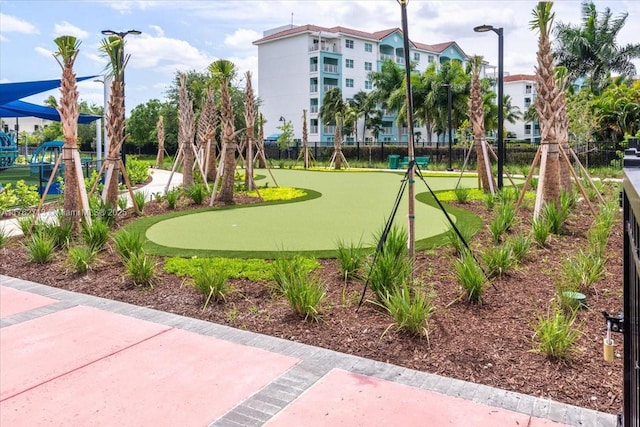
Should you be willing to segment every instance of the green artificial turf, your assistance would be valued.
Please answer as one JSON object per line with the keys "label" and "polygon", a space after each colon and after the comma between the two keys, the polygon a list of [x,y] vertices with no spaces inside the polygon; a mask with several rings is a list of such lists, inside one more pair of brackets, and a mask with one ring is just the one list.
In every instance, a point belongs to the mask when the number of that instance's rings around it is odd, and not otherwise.
{"label": "green artificial turf", "polygon": [[[257,205],[231,206],[176,213],[142,219],[128,226],[144,232],[149,240],[145,249],[156,254],[166,256],[216,256],[254,258],[273,258],[287,254],[303,253],[308,256],[335,257],[338,241],[358,243],[370,248],[375,247],[374,236],[381,231],[390,215],[401,186],[403,174],[376,172],[355,173],[289,170],[274,169],[273,173],[279,185],[308,189],[310,195],[302,200]],[[414,188],[417,195],[415,227],[417,249],[423,249],[443,243],[443,235],[450,223],[429,192],[426,184],[417,178]],[[433,191],[454,188],[458,176],[424,178]],[[452,221],[468,221],[480,228],[478,217],[463,210],[448,207]],[[406,227],[408,206],[407,191],[404,192],[395,219],[396,224]],[[477,178],[462,178],[461,185],[471,187],[476,186]]]}

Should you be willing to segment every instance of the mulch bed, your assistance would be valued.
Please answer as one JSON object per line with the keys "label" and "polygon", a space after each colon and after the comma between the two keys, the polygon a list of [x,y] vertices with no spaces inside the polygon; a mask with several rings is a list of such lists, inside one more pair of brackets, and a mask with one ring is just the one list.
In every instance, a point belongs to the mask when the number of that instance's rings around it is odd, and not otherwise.
{"label": "mulch bed", "polygon": [[[428,338],[410,336],[389,326],[393,320],[379,307],[368,302],[356,313],[356,308],[363,286],[361,282],[343,282],[336,259],[321,260],[323,280],[327,288],[327,300],[319,323],[308,322],[294,315],[284,300],[273,296],[266,282],[233,281],[234,291],[224,303],[212,304],[202,313],[202,296],[179,277],[162,271],[162,259],[158,260],[159,280],[153,289],[137,289],[131,285],[116,254],[109,248],[103,251],[93,269],[85,276],[68,271],[64,252],[57,253],[53,262],[43,265],[34,264],[29,259],[20,239],[13,239],[0,252],[0,273],[70,290],[117,300],[331,349],[410,368],[541,397],[609,413],[618,413],[622,407],[622,335],[616,335],[616,359],[614,363],[603,362],[602,351],[605,323],[600,311],[619,312],[622,307],[622,224],[616,225],[608,243],[606,274],[587,294],[589,309],[580,311],[578,317],[583,333],[578,345],[580,350],[568,363],[551,360],[533,350],[532,327],[538,316],[546,313],[554,294],[563,261],[586,246],[585,234],[594,219],[585,205],[579,205],[565,226],[565,235],[551,237],[546,248],[532,247],[525,262],[487,287],[482,306],[471,305],[460,299],[461,291],[453,276],[453,250],[449,247],[420,252],[416,258],[417,277],[435,290],[436,312],[429,322]],[[484,219],[485,227],[472,240],[472,246],[476,251],[493,244],[486,227],[492,215],[480,201],[457,206],[474,211]],[[531,211],[523,208],[519,213],[520,223],[512,232],[530,230]],[[166,208],[160,202],[150,202],[145,207],[145,215],[165,212]],[[130,214],[117,218],[119,226],[136,219]],[[180,209],[190,209],[190,205],[182,204]]]}

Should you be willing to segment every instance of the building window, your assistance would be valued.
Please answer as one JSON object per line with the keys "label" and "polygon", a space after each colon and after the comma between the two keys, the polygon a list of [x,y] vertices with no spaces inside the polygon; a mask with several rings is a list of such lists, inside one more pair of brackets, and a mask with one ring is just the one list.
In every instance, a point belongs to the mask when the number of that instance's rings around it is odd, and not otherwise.
{"label": "building window", "polygon": [[431,63],[435,61],[435,60],[434,56],[430,55],[428,57],[428,63]]}
{"label": "building window", "polygon": [[353,88],[354,86],[354,80],[350,78],[347,78],[345,84],[346,87]]}
{"label": "building window", "polygon": [[365,43],[364,46],[365,52],[372,52],[372,47],[373,47],[371,43]]}
{"label": "building window", "polygon": [[351,59],[346,59],[345,62],[345,67],[348,68],[354,68],[354,61]]}
{"label": "building window", "polygon": [[524,108],[529,108],[531,104],[531,98],[528,97],[524,99]]}
{"label": "building window", "polygon": [[345,42],[345,47],[349,49],[353,49],[354,47],[354,41],[350,39],[346,39]]}
{"label": "building window", "polygon": [[531,94],[532,92],[532,85],[530,84],[526,84],[525,87],[525,94]]}
{"label": "building window", "polygon": [[420,60],[420,53],[416,52],[414,52],[414,61],[415,61],[419,62]]}
{"label": "building window", "polygon": [[372,87],[372,82],[367,80],[367,81],[364,82],[365,89],[370,90],[374,87]]}
{"label": "building window", "polygon": [[524,134],[527,135],[531,135],[531,125],[530,123],[526,123],[524,129]]}
{"label": "building window", "polygon": [[365,61],[364,66],[365,71],[372,71],[372,63],[370,62],[366,62]]}

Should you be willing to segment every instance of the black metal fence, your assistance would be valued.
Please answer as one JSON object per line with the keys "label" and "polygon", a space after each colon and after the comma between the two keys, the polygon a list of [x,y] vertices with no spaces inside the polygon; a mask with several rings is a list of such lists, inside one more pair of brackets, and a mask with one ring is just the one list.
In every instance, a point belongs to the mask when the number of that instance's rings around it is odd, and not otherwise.
{"label": "black metal fence", "polygon": [[[374,163],[381,162],[386,163],[389,155],[407,155],[407,145],[401,145],[385,143],[363,144],[350,143],[343,145],[342,151],[348,161],[357,160]],[[621,167],[621,152],[613,150],[604,150],[591,147],[581,147],[574,150],[584,167]],[[508,144],[506,150],[506,163],[512,165],[518,165],[527,166],[532,164],[538,145],[524,146],[512,146]],[[449,147],[445,144],[438,144],[431,146],[416,143],[415,150],[415,156],[430,156],[433,163],[444,163],[449,161]],[[265,154],[272,160],[297,159],[301,149],[301,143],[286,149],[280,149],[276,144],[265,144]],[[475,167],[476,157],[473,151],[469,154],[469,147],[454,146],[451,150],[451,161],[457,165],[462,165],[468,155],[468,163],[471,168]],[[334,150],[333,145],[327,145],[316,142],[309,142],[310,150],[317,162],[329,162]]]}
{"label": "black metal fence", "polygon": [[626,150],[623,165],[624,174],[622,199],[623,211],[624,239],[623,247],[624,253],[624,281],[623,285],[624,299],[624,365],[623,378],[624,402],[623,417],[621,425],[625,427],[640,427],[640,283],[640,146]]}

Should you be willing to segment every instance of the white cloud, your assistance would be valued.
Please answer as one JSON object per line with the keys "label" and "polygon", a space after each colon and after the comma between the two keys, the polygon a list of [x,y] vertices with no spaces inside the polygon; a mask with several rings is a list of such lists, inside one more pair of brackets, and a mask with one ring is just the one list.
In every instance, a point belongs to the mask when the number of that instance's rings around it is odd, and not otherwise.
{"label": "white cloud", "polygon": [[164,37],[165,36],[165,32],[164,31],[160,26],[156,25],[149,25],[149,29],[150,28],[156,32],[156,36],[160,37]]}
{"label": "white cloud", "polygon": [[252,42],[261,38],[262,34],[252,30],[246,29],[237,29],[233,34],[227,35],[224,39],[224,45],[232,48],[239,49],[256,49],[252,44]]}
{"label": "white cloud", "polygon": [[69,35],[74,36],[79,39],[84,39],[88,37],[89,33],[70,23],[65,21],[64,21],[59,24],[54,24],[54,31],[53,36],[57,37],[65,35]]}
{"label": "white cloud", "polygon": [[26,34],[40,34],[36,26],[25,20],[23,20],[13,16],[0,13],[0,32],[4,33],[13,32],[21,33]]}
{"label": "white cloud", "polygon": [[43,47],[38,46],[34,48],[35,52],[42,56],[49,58],[51,58],[53,55],[53,51],[50,50]]}
{"label": "white cloud", "polygon": [[173,69],[193,69],[200,70],[205,68],[213,59],[203,52],[194,47],[187,41],[163,37],[155,37],[144,34],[140,36],[127,39],[126,51],[131,55],[130,66],[136,68]]}

